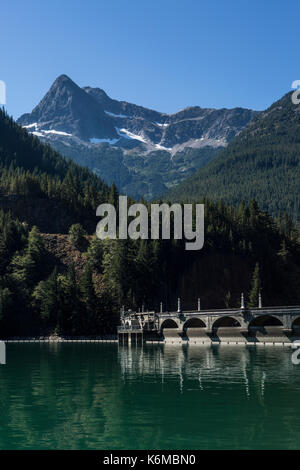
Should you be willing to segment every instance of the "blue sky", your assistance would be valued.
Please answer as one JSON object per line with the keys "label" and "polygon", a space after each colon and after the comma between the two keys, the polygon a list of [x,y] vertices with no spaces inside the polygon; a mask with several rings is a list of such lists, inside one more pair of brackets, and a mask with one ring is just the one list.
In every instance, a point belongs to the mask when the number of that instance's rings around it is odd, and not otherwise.
{"label": "blue sky", "polygon": [[89,85],[103,88],[111,97],[132,102],[165,112],[174,112],[189,105],[198,105],[204,107],[230,107],[241,106],[256,109],[264,109],[289,90],[293,80],[300,79],[299,61],[299,2],[294,1],[242,0],[205,1],[197,0],[105,0],[14,0],[1,3],[0,51],[1,55],[0,80],[5,80],[7,87],[7,111],[16,118],[25,112],[29,112],[40,100],[58,75],[65,73],[81,86]]}

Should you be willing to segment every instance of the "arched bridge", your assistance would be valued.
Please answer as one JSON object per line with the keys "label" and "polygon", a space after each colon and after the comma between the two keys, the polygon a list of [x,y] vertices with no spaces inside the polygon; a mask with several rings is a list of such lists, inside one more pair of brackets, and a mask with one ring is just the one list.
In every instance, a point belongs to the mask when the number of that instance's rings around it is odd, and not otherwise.
{"label": "arched bridge", "polygon": [[135,335],[142,334],[143,339],[160,339],[166,342],[177,343],[188,342],[192,344],[222,343],[247,344],[265,343],[278,344],[290,344],[297,339],[300,339],[300,306],[286,307],[244,308],[235,309],[207,310],[167,312],[132,312],[121,315],[121,326],[118,330],[120,338],[124,339],[124,335]]}

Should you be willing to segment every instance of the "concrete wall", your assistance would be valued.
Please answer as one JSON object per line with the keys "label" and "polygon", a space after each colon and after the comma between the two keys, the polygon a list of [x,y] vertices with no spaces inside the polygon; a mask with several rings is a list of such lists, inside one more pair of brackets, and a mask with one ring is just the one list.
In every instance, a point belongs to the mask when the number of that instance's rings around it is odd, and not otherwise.
{"label": "concrete wall", "polygon": [[239,327],[219,327],[218,329],[214,331],[213,335],[213,339],[216,341],[219,340],[220,342],[241,343],[246,343],[247,341],[245,335],[241,332],[245,330]]}
{"label": "concrete wall", "polygon": [[162,334],[163,342],[170,344],[182,344],[184,341],[191,345],[199,345],[204,344],[208,345],[212,343],[229,344],[284,344],[282,343],[288,344],[300,339],[300,328],[296,335],[287,334],[284,330],[282,326],[268,326],[252,328],[247,335],[247,333],[244,328],[238,327],[221,327],[215,330],[211,333],[204,328],[189,328],[184,332],[178,328],[164,328]]}
{"label": "concrete wall", "polygon": [[207,329],[196,327],[198,328],[187,328],[186,331],[186,337],[189,342],[189,344],[209,344],[211,343],[211,339],[206,330]]}
{"label": "concrete wall", "polygon": [[[209,344],[213,343],[234,344],[289,344],[296,340],[300,340],[300,325],[293,326],[293,322],[300,317],[300,307],[285,307],[279,308],[275,308],[236,310],[232,310],[228,309],[217,313],[213,312],[182,312],[180,313],[172,312],[158,316],[158,324],[157,339],[163,339],[163,341],[172,344],[180,344],[185,341],[191,344]],[[268,317],[276,318],[283,324],[280,326],[252,326],[261,318],[264,323],[264,317],[269,322]],[[224,320],[230,318],[236,320],[240,326],[223,326],[217,327],[220,319]],[[191,319],[195,320],[200,319],[207,327],[195,326],[189,327],[188,323]],[[164,324],[169,327],[164,329]],[[170,328],[173,322],[174,328]],[[172,323],[168,322],[172,319]],[[223,321],[223,325],[227,323]]]}
{"label": "concrete wall", "polygon": [[164,340],[166,343],[177,344],[181,344],[182,342],[182,335],[181,331],[177,328],[164,328],[163,331],[163,336]]}
{"label": "concrete wall", "polygon": [[263,327],[259,327],[255,328],[250,328],[251,334],[249,341],[257,343],[288,343],[292,342],[294,338],[287,335],[283,330],[283,326],[267,326]]}

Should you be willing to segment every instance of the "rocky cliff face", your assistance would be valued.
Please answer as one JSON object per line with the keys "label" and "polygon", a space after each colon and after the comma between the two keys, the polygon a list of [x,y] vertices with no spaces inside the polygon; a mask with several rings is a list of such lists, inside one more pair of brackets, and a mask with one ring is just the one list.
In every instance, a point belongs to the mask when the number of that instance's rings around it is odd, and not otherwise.
{"label": "rocky cliff face", "polygon": [[[209,160],[244,128],[256,114],[253,110],[239,108],[231,109],[205,109],[197,106],[190,107],[173,114],[162,113],[123,101],[112,100],[101,88],[80,87],[64,74],[56,79],[49,91],[38,105],[33,109],[32,113],[21,116],[17,122],[42,140],[48,142],[56,149],[77,162],[89,167],[109,183],[115,181],[120,190],[136,197],[142,195],[148,198],[162,194],[167,188],[181,181]],[[115,155],[119,155],[117,165]]]}
{"label": "rocky cliff face", "polygon": [[22,125],[28,128],[30,132],[38,132],[42,135],[49,136],[57,134],[63,136],[65,134],[87,140],[93,135],[109,137],[116,137],[116,132],[112,123],[92,97],[79,87],[69,78],[65,74],[56,79],[48,92],[38,105],[33,109],[32,113],[23,115],[19,120]]}

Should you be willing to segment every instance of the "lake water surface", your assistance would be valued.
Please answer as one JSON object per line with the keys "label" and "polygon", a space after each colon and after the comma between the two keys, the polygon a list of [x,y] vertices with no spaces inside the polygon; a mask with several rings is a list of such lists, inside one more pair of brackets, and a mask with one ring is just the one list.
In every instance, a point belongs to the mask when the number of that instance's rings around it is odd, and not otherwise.
{"label": "lake water surface", "polygon": [[300,449],[300,367],[291,363],[291,348],[271,347],[221,346],[207,347],[195,346],[149,345],[128,347],[114,344],[7,344],[7,364],[0,366],[0,449],[227,449]]}

